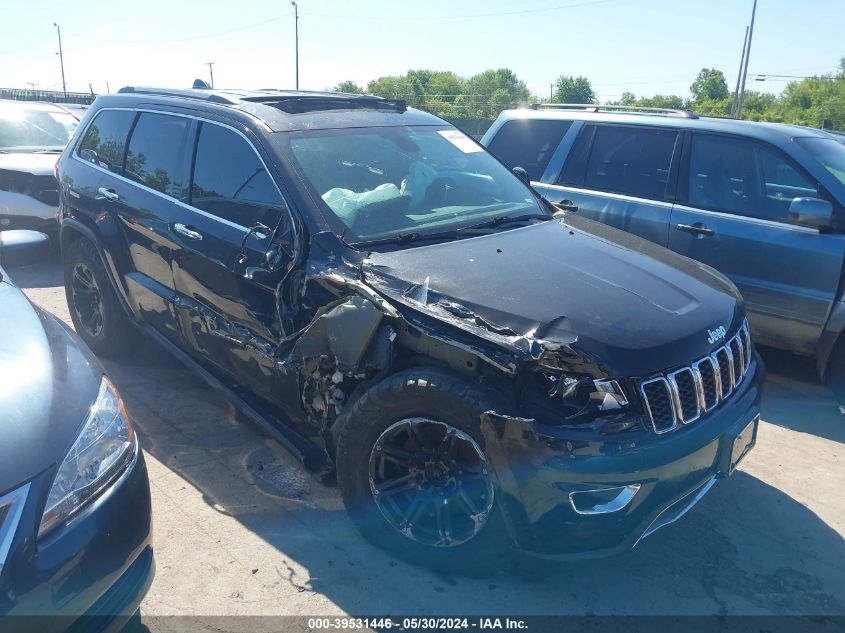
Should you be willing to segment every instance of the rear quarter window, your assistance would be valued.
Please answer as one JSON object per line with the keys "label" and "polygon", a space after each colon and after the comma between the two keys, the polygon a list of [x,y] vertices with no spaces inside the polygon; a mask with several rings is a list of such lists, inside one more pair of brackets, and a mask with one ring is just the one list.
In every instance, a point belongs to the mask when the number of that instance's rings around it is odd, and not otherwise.
{"label": "rear quarter window", "polygon": [[509,167],[523,167],[532,181],[540,180],[554,152],[571,125],[572,121],[556,120],[522,119],[506,121],[490,142],[488,150]]}
{"label": "rear quarter window", "polygon": [[97,114],[87,129],[76,150],[76,154],[85,161],[118,174],[122,173],[125,150],[127,137],[135,117],[135,112],[124,110],[103,110]]}

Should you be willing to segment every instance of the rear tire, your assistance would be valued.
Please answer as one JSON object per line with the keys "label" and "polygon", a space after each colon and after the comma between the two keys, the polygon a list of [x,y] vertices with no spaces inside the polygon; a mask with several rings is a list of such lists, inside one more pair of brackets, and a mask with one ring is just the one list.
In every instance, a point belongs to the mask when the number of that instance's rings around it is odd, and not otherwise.
{"label": "rear tire", "polygon": [[458,376],[440,369],[416,368],[392,375],[368,390],[337,420],[337,477],[345,506],[357,528],[368,540],[406,560],[441,571],[482,577],[491,575],[511,562],[511,550],[498,504],[495,474],[486,456],[479,418],[490,396]]}
{"label": "rear tire", "polygon": [[118,357],[137,344],[138,332],[129,320],[117,296],[97,250],[89,240],[80,238],[69,245],[63,254],[65,291],[71,318],[77,333],[96,354],[107,357]]}

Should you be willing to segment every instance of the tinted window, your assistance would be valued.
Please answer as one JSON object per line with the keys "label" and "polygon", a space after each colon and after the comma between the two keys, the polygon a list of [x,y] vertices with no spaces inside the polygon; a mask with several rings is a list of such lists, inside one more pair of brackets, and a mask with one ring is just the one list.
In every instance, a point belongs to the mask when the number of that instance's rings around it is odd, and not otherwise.
{"label": "tinted window", "polygon": [[577,186],[582,186],[584,180],[586,168],[586,162],[589,155],[589,151],[597,127],[593,125],[585,125],[582,129],[568,154],[562,171],[558,180],[558,184]]}
{"label": "tinted window", "polygon": [[691,149],[689,177],[689,202],[691,206],[728,212],[734,214],[771,220],[789,221],[789,204],[796,197],[818,197],[818,186],[811,181],[790,161],[779,151],[764,145],[733,137],[710,135],[694,135]]}
{"label": "tinted window", "polygon": [[260,222],[272,229],[278,223],[284,203],[270,176],[255,151],[247,141],[234,132],[218,125],[205,123],[201,126],[197,146],[191,192],[191,204],[197,208],[245,227],[251,227]]}
{"label": "tinted window", "polygon": [[511,168],[518,166],[524,168],[532,181],[540,181],[552,155],[557,148],[566,132],[571,125],[571,121],[556,121],[533,119],[512,120],[503,124],[490,143],[488,150]]}
{"label": "tinted window", "polygon": [[125,168],[126,176],[153,189],[175,197],[181,197],[184,159],[190,119],[160,114],[141,113],[133,131],[129,143]]}
{"label": "tinted window", "polygon": [[613,192],[651,199],[664,199],[671,161],[677,136],[677,131],[646,128],[597,126],[587,166],[585,187],[602,191]]}
{"label": "tinted window", "polygon": [[77,154],[85,160],[91,162],[116,173],[122,173],[126,140],[136,112],[121,110],[104,110],[97,114],[85,133],[77,149]]}

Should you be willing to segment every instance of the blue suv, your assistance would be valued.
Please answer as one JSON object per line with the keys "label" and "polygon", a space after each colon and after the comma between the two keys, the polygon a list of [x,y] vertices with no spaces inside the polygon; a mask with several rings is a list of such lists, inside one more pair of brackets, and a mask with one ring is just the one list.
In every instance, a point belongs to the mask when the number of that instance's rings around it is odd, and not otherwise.
{"label": "blue suv", "polygon": [[845,146],[828,132],[799,126],[699,117],[686,111],[560,104],[503,112],[480,142],[509,167],[523,167],[536,190],[557,206],[624,230],[716,268],[730,278],[742,292],[755,341],[765,345],[814,356],[820,374],[828,379],[842,402],[845,395],[845,309],[843,270],[845,251]]}

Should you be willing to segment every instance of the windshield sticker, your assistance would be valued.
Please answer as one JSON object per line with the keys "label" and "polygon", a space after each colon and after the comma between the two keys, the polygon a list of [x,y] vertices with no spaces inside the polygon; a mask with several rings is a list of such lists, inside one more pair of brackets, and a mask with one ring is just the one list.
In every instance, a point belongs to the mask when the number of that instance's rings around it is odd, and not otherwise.
{"label": "windshield sticker", "polygon": [[442,130],[437,133],[439,134],[463,152],[468,153],[480,152],[484,149],[474,142],[471,139],[461,132],[457,130]]}

